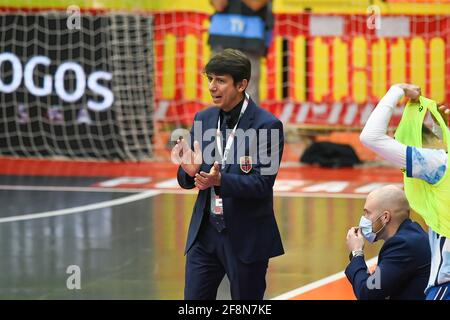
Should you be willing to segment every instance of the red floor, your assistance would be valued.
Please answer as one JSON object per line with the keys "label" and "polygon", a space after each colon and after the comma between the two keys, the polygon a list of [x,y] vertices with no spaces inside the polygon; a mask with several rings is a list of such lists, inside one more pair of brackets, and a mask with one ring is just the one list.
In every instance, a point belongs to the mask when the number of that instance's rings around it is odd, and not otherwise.
{"label": "red floor", "polygon": [[[119,177],[147,177],[150,182],[145,182],[141,185],[129,184],[115,185],[114,188],[154,188],[170,190],[180,190],[175,181],[177,167],[171,163],[155,162],[127,163],[118,163],[78,161],[59,161],[0,158],[0,175],[17,176],[27,176],[92,177],[104,177],[106,182]],[[357,194],[359,198],[364,198],[374,184],[381,183],[402,183],[402,173],[397,169],[384,167],[332,169],[298,165],[297,166],[281,168],[274,190],[280,194],[290,193],[294,196],[315,195],[326,198],[332,193],[344,198]],[[293,300],[355,299],[350,285],[344,276],[325,283],[320,282],[320,285],[288,298]],[[93,187],[102,187],[102,183],[96,183]],[[160,183],[164,181],[164,186]]]}
{"label": "red floor", "polygon": [[[29,159],[0,158],[0,174],[7,175],[25,175],[48,176],[99,176],[116,177],[120,176],[141,177],[150,176],[156,178],[167,179],[176,177],[177,166],[169,162],[99,162]],[[390,182],[397,183],[403,181],[399,169],[383,167],[359,168],[346,168],[332,169],[300,165],[296,167],[281,168],[278,177],[279,179],[324,180],[347,180],[355,182]]]}

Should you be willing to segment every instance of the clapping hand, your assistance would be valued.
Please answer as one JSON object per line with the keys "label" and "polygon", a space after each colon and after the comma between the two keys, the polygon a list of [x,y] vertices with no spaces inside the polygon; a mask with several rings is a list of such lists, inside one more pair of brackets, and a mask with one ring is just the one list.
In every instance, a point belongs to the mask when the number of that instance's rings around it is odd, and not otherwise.
{"label": "clapping hand", "polygon": [[217,161],[215,161],[209,173],[204,172],[202,171],[199,173],[195,174],[195,185],[198,189],[203,190],[207,189],[213,186],[220,186],[221,184],[221,178],[220,169],[219,165]]}
{"label": "clapping hand", "polygon": [[198,141],[194,141],[194,151],[192,151],[188,144],[184,139],[180,137],[177,141],[176,145],[172,148],[171,156],[172,162],[173,162],[181,166],[182,168],[189,176],[194,177],[200,168],[202,163],[202,154],[199,143]]}

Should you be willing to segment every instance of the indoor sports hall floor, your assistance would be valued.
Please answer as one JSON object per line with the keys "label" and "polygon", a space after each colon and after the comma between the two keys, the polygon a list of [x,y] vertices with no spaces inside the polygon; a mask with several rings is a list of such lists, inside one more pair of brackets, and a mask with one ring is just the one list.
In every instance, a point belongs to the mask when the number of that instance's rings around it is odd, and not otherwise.
{"label": "indoor sports hall floor", "polygon": [[[182,299],[184,283],[184,248],[190,216],[196,196],[196,192],[182,190],[176,186],[176,167],[168,163],[145,163],[135,164],[52,162],[40,160],[15,160],[1,159],[0,164],[0,199],[2,206],[0,221],[0,299]],[[266,299],[355,299],[343,273],[348,261],[345,239],[348,228],[357,224],[362,212],[365,195],[372,189],[383,184],[402,182],[399,170],[387,168],[343,169],[337,170],[295,166],[281,169],[275,188],[275,210],[286,254],[271,260],[267,277]],[[81,289],[68,290],[66,283],[71,274],[66,272],[69,266],[79,266],[81,273]],[[224,280],[218,292],[218,299],[229,299],[228,283]],[[374,258],[381,244],[366,247],[367,258]]]}

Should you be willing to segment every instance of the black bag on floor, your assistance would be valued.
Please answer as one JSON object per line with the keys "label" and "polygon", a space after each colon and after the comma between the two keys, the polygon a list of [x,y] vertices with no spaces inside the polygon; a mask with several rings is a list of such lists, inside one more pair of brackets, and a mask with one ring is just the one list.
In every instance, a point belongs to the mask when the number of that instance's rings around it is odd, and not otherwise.
{"label": "black bag on floor", "polygon": [[314,142],[306,149],[300,159],[300,162],[307,164],[319,164],[320,166],[337,168],[342,167],[350,167],[356,164],[360,164],[361,162],[353,148],[347,144],[339,144],[328,142]]}

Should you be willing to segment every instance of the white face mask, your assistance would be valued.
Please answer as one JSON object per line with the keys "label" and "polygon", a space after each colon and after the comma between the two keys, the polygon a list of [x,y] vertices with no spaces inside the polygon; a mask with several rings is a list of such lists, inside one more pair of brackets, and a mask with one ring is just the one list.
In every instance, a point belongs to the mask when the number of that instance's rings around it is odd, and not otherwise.
{"label": "white face mask", "polygon": [[[376,237],[379,232],[385,227],[385,223],[382,228],[376,232],[373,232],[373,225],[372,221],[367,218],[363,215],[360,220],[359,226],[364,237],[368,242],[373,243],[376,241]],[[374,222],[381,218],[381,214]]]}

